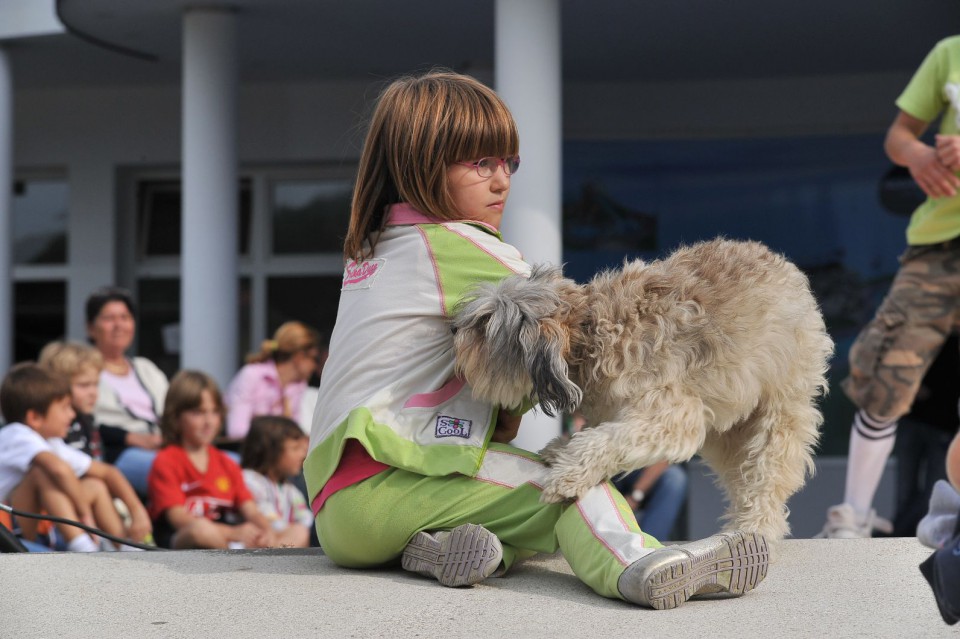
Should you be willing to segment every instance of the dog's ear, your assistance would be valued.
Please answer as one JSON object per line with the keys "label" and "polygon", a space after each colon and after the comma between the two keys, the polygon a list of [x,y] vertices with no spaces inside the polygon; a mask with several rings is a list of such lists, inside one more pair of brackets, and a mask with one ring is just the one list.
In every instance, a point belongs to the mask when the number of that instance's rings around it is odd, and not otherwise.
{"label": "dog's ear", "polygon": [[518,292],[527,281],[523,276],[511,276],[496,284],[484,284],[477,287],[466,296],[456,310],[451,325],[456,356],[455,371],[466,379],[473,389],[475,397],[506,406],[517,406],[531,391],[531,384],[527,370],[523,342],[535,339],[536,327],[527,321],[516,298],[521,296]]}
{"label": "dog's ear", "polygon": [[566,322],[567,314],[561,314],[561,310],[568,301],[563,299],[562,291],[570,286],[570,281],[564,279],[558,267],[541,265],[534,267],[527,283],[532,292],[527,320],[527,325],[535,328],[522,343],[526,354],[526,363],[533,385],[534,393],[546,415],[554,416],[559,411],[572,411],[582,401],[582,390],[570,379],[566,357],[570,348],[570,332]]}
{"label": "dog's ear", "polygon": [[582,401],[582,391],[569,377],[568,365],[564,357],[568,348],[568,336],[565,329],[552,320],[545,320],[540,323],[540,330],[534,346],[527,353],[527,365],[532,381],[535,396],[545,413],[550,416],[555,416],[558,411],[572,412]]}
{"label": "dog's ear", "polygon": [[541,264],[533,268],[529,277],[513,276],[506,278],[496,285],[482,285],[472,292],[459,308],[452,323],[458,370],[473,387],[477,396],[509,406],[516,405],[527,393],[535,396],[547,414],[553,416],[557,410],[569,410],[579,404],[582,392],[567,376],[567,366],[564,357],[569,349],[569,335],[560,314],[566,303],[560,292],[571,284],[563,278],[559,268]]}

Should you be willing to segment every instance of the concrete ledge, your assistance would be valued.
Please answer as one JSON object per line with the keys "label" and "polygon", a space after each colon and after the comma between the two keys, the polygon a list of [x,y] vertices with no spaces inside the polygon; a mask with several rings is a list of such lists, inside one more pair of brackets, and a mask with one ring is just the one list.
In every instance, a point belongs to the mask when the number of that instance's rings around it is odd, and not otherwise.
{"label": "concrete ledge", "polygon": [[318,550],[220,551],[78,554],[0,554],[0,579],[4,581],[0,604],[0,637],[36,637],[147,638],[156,637],[291,638],[302,637],[697,637],[956,637],[956,633],[940,619],[932,595],[916,567],[930,552],[914,539],[876,539],[872,540],[790,540],[783,543],[779,559],[758,589],[737,600],[694,600],[673,611],[651,611],[599,597],[576,579],[561,556],[543,556],[525,563],[508,576],[467,589],[446,589],[431,581],[397,570],[352,571],[338,568]]}

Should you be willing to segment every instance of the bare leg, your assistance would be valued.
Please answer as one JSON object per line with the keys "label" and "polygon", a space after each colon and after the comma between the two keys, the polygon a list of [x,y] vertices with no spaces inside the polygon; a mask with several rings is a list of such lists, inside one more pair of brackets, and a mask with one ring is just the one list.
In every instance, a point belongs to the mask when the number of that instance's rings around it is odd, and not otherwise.
{"label": "bare leg", "polygon": [[[40,474],[45,474],[43,470],[37,467],[32,467],[26,474],[21,482],[9,495],[10,504],[13,508],[27,512],[38,513],[43,509],[40,498]],[[17,519],[23,538],[34,542],[37,536],[39,521],[33,518],[21,517]]]}
{"label": "bare leg", "polygon": [[278,532],[277,538],[279,547],[307,547],[309,544],[309,529],[301,524],[292,524],[285,529]]}
{"label": "bare leg", "polygon": [[92,513],[98,527],[104,531],[114,536],[125,537],[125,530],[121,519],[114,505],[113,500],[105,483],[97,478],[85,478],[80,479],[81,486],[91,505]]}
{"label": "bare leg", "polygon": [[224,549],[228,547],[228,540],[214,523],[204,518],[196,518],[195,520],[175,533],[171,541],[171,547],[175,549],[194,549],[198,548],[209,549]]}
{"label": "bare leg", "polygon": [[[28,472],[21,483],[11,494],[11,505],[18,509],[33,512],[44,510],[51,515],[75,521],[79,518],[74,504],[67,494],[60,490],[43,468],[34,466]],[[36,540],[38,521],[26,518],[18,518],[24,538],[32,541]],[[56,528],[68,543],[87,532],[73,526],[57,523]]]}

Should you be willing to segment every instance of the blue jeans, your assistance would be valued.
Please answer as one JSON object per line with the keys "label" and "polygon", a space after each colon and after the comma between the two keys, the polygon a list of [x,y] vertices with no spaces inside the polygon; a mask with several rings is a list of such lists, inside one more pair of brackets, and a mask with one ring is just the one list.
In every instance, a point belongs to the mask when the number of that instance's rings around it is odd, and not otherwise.
{"label": "blue jeans", "polygon": [[147,496],[148,474],[158,451],[134,447],[128,447],[119,455],[114,464],[128,480],[136,492],[142,497]]}
{"label": "blue jeans", "polygon": [[[669,539],[686,498],[688,481],[686,472],[682,466],[671,465],[660,476],[647,495],[641,510],[634,513],[643,531],[661,541]],[[642,471],[642,468],[616,477],[612,481],[619,491],[626,496],[630,495],[636,482]]]}

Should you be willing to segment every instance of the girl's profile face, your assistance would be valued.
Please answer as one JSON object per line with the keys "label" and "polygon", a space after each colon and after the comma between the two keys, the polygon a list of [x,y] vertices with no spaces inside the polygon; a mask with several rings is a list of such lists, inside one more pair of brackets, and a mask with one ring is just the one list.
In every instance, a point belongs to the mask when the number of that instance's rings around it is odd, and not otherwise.
{"label": "girl's profile face", "polygon": [[[499,166],[490,178],[481,178],[476,168],[462,164],[451,164],[447,169],[447,182],[450,194],[458,213],[462,218],[483,222],[499,230],[506,201],[509,194],[511,177],[505,173],[503,166]],[[474,162],[480,158],[466,159],[465,162]]]}
{"label": "girl's profile face", "polygon": [[303,465],[307,452],[309,440],[305,437],[291,439],[286,439],[283,445],[283,449],[275,467],[275,473],[278,479],[287,479],[299,475],[302,470]]}
{"label": "girl's profile face", "polygon": [[221,413],[210,391],[204,389],[201,393],[201,404],[195,408],[184,410],[180,415],[178,419],[182,445],[186,448],[201,448],[211,444],[219,433],[221,428]]}

